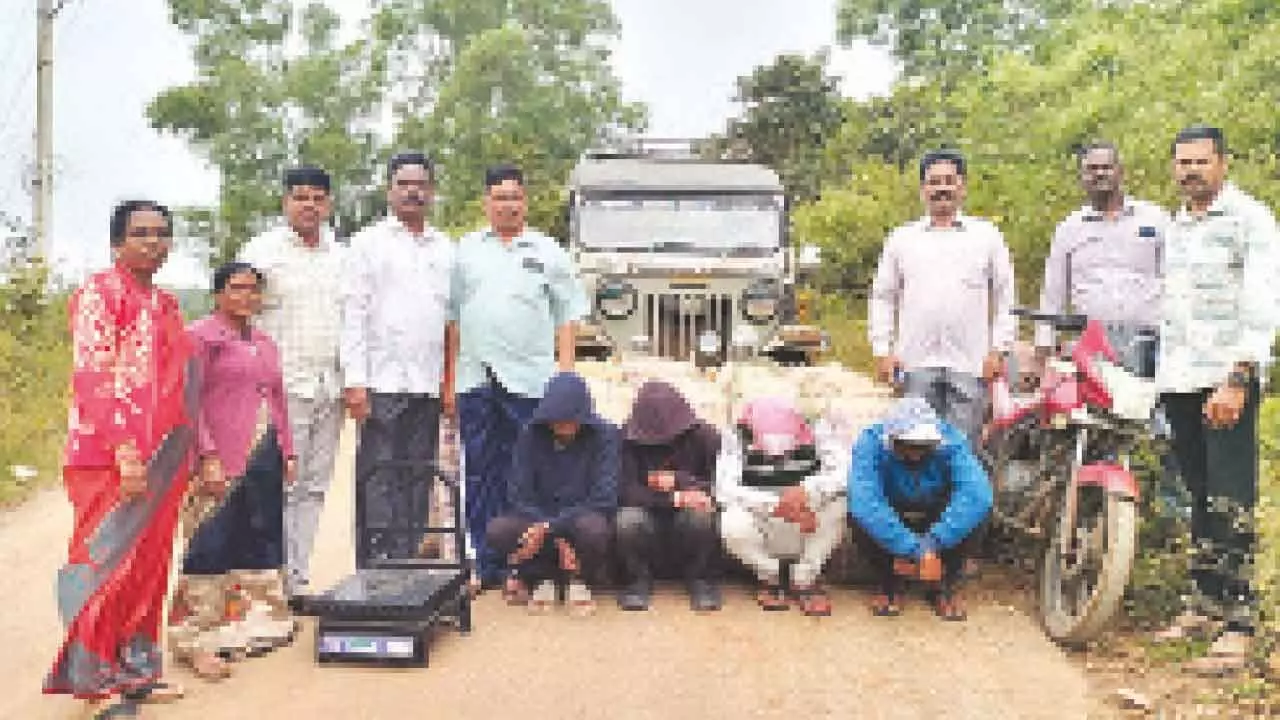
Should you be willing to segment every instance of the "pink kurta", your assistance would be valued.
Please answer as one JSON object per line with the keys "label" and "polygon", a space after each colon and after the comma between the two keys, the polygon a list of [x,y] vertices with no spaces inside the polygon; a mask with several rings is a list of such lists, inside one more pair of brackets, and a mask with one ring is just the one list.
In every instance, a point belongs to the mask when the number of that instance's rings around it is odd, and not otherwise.
{"label": "pink kurta", "polygon": [[201,456],[212,456],[218,459],[227,478],[239,477],[245,471],[261,407],[265,401],[283,454],[287,458],[293,456],[293,441],[288,418],[279,353],[276,344],[263,332],[251,326],[246,337],[218,312],[190,324],[188,331],[195,343],[202,384],[198,433],[198,450]]}

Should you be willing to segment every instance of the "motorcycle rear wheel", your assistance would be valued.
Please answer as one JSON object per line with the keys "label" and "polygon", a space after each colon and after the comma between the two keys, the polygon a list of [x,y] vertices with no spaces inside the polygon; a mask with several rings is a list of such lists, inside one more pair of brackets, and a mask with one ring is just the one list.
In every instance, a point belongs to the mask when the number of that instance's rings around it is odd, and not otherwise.
{"label": "motorcycle rear wheel", "polygon": [[[1052,525],[1039,570],[1039,607],[1042,625],[1050,638],[1064,646],[1079,647],[1096,638],[1113,620],[1120,606],[1131,575],[1137,545],[1138,523],[1136,503],[1134,499],[1093,487],[1080,489],[1080,502],[1073,535],[1079,540],[1083,533],[1086,558],[1073,564],[1068,556],[1060,551],[1060,526],[1064,519],[1060,515]],[[1065,586],[1081,578],[1088,584],[1081,588]]]}

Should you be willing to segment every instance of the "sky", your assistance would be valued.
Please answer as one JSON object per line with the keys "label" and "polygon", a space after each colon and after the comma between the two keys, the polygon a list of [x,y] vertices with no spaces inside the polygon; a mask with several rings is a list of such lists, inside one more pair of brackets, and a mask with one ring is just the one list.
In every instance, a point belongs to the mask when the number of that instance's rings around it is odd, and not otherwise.
{"label": "sky", "polygon": [[[168,22],[165,0],[67,0],[55,27],[53,260],[62,271],[76,276],[107,264],[107,222],[111,207],[125,197],[149,197],[174,206],[214,203],[218,190],[217,174],[179,139],[163,136],[149,127],[144,114],[148,101],[166,87],[191,81],[195,74],[187,39]],[[843,50],[835,44],[835,0],[611,0],[622,29],[612,62],[626,97],[649,105],[651,137],[694,137],[719,130],[735,109],[731,101],[734,79],[783,52],[811,53],[825,46],[833,47],[830,71],[841,78],[844,94],[858,99],[886,92],[896,76],[896,66],[883,50],[862,45]],[[35,93],[35,0],[0,0],[0,213],[30,221],[29,183],[34,155]],[[191,258],[174,256],[163,273],[174,285],[193,283],[205,273]],[[370,0],[328,0],[352,25],[363,16]]]}

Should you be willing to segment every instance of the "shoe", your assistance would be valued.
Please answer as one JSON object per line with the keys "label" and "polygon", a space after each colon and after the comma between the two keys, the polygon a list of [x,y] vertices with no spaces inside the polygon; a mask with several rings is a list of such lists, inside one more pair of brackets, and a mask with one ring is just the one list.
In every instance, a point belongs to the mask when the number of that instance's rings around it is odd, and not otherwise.
{"label": "shoe", "polygon": [[689,591],[691,609],[696,612],[711,612],[720,610],[722,606],[722,598],[719,588],[714,584],[705,580],[695,580],[690,582]]}
{"label": "shoe", "polygon": [[555,583],[550,580],[544,580],[539,583],[528,601],[527,606],[531,613],[545,613],[556,603],[557,589]]}
{"label": "shoe", "polygon": [[578,616],[592,615],[597,607],[588,588],[581,580],[572,580],[568,587],[567,600],[571,613]]}
{"label": "shoe", "polygon": [[651,598],[651,584],[645,580],[639,580],[627,586],[618,596],[618,604],[621,609],[627,611],[643,611],[648,609]]}

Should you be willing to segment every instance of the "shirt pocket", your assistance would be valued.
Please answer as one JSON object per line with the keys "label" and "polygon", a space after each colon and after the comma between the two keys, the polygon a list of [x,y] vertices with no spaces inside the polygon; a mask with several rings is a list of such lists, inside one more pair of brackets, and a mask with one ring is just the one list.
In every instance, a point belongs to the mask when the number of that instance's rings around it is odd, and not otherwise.
{"label": "shirt pocket", "polygon": [[551,281],[549,269],[543,261],[536,257],[526,256],[517,259],[516,277],[512,284],[511,292],[517,298],[529,304],[541,306],[546,304],[551,294]]}
{"label": "shirt pocket", "polygon": [[985,292],[990,286],[990,273],[986,264],[971,264],[963,267],[959,274],[959,285],[962,290],[968,292]]}

